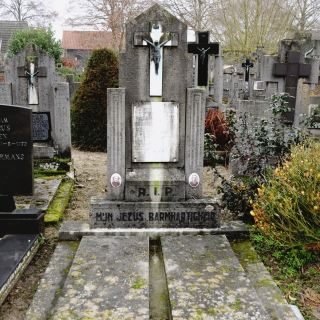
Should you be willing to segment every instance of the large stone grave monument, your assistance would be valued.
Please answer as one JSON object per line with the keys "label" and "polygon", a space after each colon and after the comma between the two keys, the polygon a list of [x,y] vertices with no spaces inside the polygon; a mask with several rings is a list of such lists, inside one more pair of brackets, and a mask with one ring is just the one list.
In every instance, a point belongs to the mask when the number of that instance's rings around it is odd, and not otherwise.
{"label": "large stone grave monument", "polygon": [[13,196],[18,195],[32,195],[34,191],[33,162],[32,123],[32,111],[30,108],[7,105],[0,105],[0,206],[0,237],[6,234],[15,233],[32,233],[37,234],[43,232],[43,218],[44,214],[39,209],[21,210],[16,210],[15,204]]}
{"label": "large stone grave monument", "polygon": [[33,131],[34,153],[35,158],[52,158],[56,154],[62,157],[71,157],[70,107],[69,90],[68,83],[63,81],[62,75],[58,74],[55,70],[55,60],[49,55],[34,44],[30,43],[16,55],[6,60],[5,73],[5,83],[0,83],[0,103],[17,105],[29,107],[33,110]]}
{"label": "large stone grave monument", "polygon": [[204,89],[192,88],[192,55],[188,54],[187,35],[187,26],[157,4],[156,4],[126,25],[126,52],[120,54],[120,89],[108,88],[107,123],[108,164],[107,171],[107,197],[92,197],[90,204],[90,228],[119,228],[123,227],[140,228],[163,227],[219,227],[220,223],[218,204],[210,199],[203,199],[202,194],[204,119],[206,93]]}

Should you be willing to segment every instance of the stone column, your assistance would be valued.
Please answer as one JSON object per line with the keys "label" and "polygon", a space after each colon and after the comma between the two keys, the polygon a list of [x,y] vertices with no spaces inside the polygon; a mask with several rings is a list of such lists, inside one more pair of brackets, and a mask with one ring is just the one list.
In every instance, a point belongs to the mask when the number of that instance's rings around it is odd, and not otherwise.
{"label": "stone column", "polygon": [[[125,88],[108,88],[107,91],[107,152],[108,156],[107,169],[107,200],[124,200],[125,180]],[[117,181],[113,180],[116,176]],[[120,181],[118,180],[120,175]]]}
{"label": "stone column", "polygon": [[53,96],[54,102],[53,113],[53,136],[55,149],[57,150],[59,155],[67,158],[71,158],[71,136],[70,113],[69,86],[67,82],[63,82],[59,83],[55,83],[53,87]]}
{"label": "stone column", "polygon": [[[201,198],[202,196],[202,186],[203,164],[204,129],[205,109],[206,93],[205,89],[188,88],[187,91],[186,123],[185,157],[186,194],[186,199]],[[189,178],[192,173],[196,173],[200,179],[199,185],[195,187],[189,186]]]}
{"label": "stone column", "polygon": [[222,104],[223,90],[223,65],[224,61],[223,56],[215,56],[214,75],[214,101],[220,104]]}

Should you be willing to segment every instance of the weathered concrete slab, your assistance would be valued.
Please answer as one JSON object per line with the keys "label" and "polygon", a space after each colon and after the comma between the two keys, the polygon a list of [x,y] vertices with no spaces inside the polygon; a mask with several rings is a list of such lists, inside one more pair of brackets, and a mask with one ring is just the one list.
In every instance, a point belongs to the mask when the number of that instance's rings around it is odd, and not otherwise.
{"label": "weathered concrete slab", "polygon": [[39,234],[18,234],[16,235],[7,235],[3,237],[0,241],[0,305],[1,305],[31,260],[38,249],[39,245],[37,239]]}
{"label": "weathered concrete slab", "polygon": [[149,289],[148,284],[149,270],[148,266],[149,256],[149,241],[147,237],[84,237],[81,242],[63,289],[52,314],[51,319],[77,318],[106,319],[149,319]]}
{"label": "weathered concrete slab", "polygon": [[25,320],[46,319],[50,316],[50,313],[62,290],[69,271],[78,247],[78,242],[60,242],[57,246],[39,286],[26,315]]}
{"label": "weathered concrete slab", "polygon": [[168,235],[172,236],[189,235],[197,235],[220,234],[226,235],[228,239],[245,239],[249,237],[249,231],[243,222],[239,221],[228,221],[222,222],[220,228],[148,228],[150,229],[142,228],[121,228],[115,229],[101,228],[91,229],[88,221],[64,221],[59,231],[59,239],[62,241],[79,241],[84,236],[147,236],[151,238]]}
{"label": "weathered concrete slab", "polygon": [[209,236],[202,236],[164,237],[161,239],[169,293],[173,319],[196,319],[200,317],[204,319],[246,319],[255,320],[270,319],[239,262],[233,252],[228,241],[225,236]]}
{"label": "weathered concrete slab", "polygon": [[43,212],[46,211],[58,189],[61,182],[61,179],[55,179],[49,180],[36,178],[34,181],[34,196],[18,196],[14,197],[17,209],[41,209]]}
{"label": "weathered concrete slab", "polygon": [[264,265],[260,260],[257,253],[254,249],[249,241],[242,242],[232,242],[231,246],[235,254],[243,268],[266,310],[272,319],[279,319],[292,320],[301,319],[302,316],[298,308],[294,310],[292,305],[289,305]]}

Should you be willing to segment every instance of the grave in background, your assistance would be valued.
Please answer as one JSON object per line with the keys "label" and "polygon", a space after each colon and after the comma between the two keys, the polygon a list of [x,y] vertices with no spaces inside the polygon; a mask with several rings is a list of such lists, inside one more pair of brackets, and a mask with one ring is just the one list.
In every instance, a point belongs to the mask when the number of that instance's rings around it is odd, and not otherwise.
{"label": "grave in background", "polygon": [[34,44],[30,43],[16,55],[6,60],[5,73],[5,83],[0,83],[0,103],[18,105],[32,108],[33,114],[34,150],[34,158],[53,158],[56,153],[61,157],[71,158],[70,108],[69,89],[68,83],[63,81],[62,75],[58,74],[55,70],[55,62],[53,58]]}
{"label": "grave in background", "polygon": [[15,203],[13,196],[18,195],[32,195],[34,191],[33,162],[32,127],[32,111],[30,108],[6,105],[0,105],[0,206],[0,237],[6,234],[15,233],[43,233],[43,219],[44,213],[37,209],[27,210],[16,210]]}
{"label": "grave in background", "polygon": [[205,90],[192,88],[192,55],[188,54],[187,35],[187,26],[158,5],[156,4],[126,25],[126,52],[120,54],[120,89],[108,89],[107,124],[108,132],[107,137],[108,147],[107,197],[92,197],[90,204],[90,228],[128,228],[177,227],[214,228],[220,226],[220,211],[217,203],[211,199],[202,199],[204,118],[206,94]]}

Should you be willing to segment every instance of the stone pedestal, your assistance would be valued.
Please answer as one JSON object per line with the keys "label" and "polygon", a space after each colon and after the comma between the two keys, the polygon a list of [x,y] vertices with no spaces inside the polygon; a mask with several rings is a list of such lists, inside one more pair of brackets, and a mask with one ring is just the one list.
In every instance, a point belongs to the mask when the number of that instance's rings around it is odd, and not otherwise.
{"label": "stone pedestal", "polygon": [[15,210],[12,212],[0,212],[0,238],[7,234],[37,234],[44,233],[44,213],[37,209],[30,209],[26,210]]}

